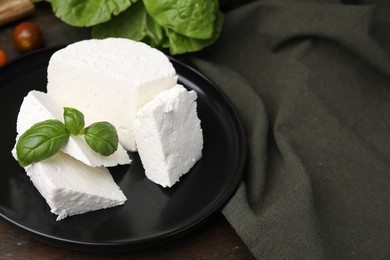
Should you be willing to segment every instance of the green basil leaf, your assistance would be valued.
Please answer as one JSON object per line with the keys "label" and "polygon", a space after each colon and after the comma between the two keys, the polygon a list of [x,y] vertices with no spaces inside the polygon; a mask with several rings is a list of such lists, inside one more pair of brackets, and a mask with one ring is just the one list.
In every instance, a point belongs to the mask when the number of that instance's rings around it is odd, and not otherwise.
{"label": "green basil leaf", "polygon": [[144,2],[147,12],[155,19],[158,24],[175,32],[176,33],[192,38],[201,39],[208,39],[212,38],[215,32],[215,22],[217,18],[218,2],[217,0],[167,0],[163,1],[157,0],[144,0]]}
{"label": "green basil leaf", "polygon": [[191,38],[184,35],[179,34],[169,29],[166,29],[166,33],[168,37],[168,42],[162,47],[168,48],[172,55],[198,51],[214,43],[219,37],[222,29],[223,21],[223,14],[219,11],[217,14],[216,27],[216,31],[213,37],[207,40]]}
{"label": "green basil leaf", "polygon": [[84,26],[92,26],[100,23],[105,22],[111,19],[112,15],[117,15],[125,10],[130,7],[135,0],[68,0],[51,0],[52,8],[56,16],[65,22],[71,25],[83,27]]}
{"label": "green basil leaf", "polygon": [[65,145],[69,138],[70,134],[63,123],[58,120],[48,120],[35,124],[19,137],[18,141],[16,145],[16,151],[19,164],[23,167],[25,167],[32,163],[37,162],[49,158],[54,155]]}
{"label": "green basil leaf", "polygon": [[73,108],[65,107],[64,110],[64,120],[65,126],[71,134],[76,135],[80,135],[84,133],[84,125],[85,127],[84,115],[78,110]]}
{"label": "green basil leaf", "polygon": [[117,16],[113,17],[110,21],[97,25],[92,28],[92,37],[94,38],[101,39],[111,37],[127,38],[144,42],[155,48],[161,47],[165,37],[165,35],[162,27],[155,22],[146,11],[144,6],[143,1],[139,1],[133,5],[133,6]]}
{"label": "green basil leaf", "polygon": [[105,156],[108,156],[112,154],[117,150],[118,144],[118,135],[116,130],[114,126],[107,122],[97,122],[92,124],[85,129],[84,137],[88,145],[96,152]]}

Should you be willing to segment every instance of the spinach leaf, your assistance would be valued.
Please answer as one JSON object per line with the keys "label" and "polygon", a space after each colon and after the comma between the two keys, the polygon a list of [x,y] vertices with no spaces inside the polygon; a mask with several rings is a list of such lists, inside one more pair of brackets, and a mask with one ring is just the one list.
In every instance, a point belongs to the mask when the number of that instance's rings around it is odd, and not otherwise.
{"label": "spinach leaf", "polygon": [[166,29],[166,33],[168,37],[168,43],[163,47],[169,48],[171,54],[178,54],[197,51],[201,49],[214,43],[218,38],[221,32],[223,23],[223,16],[222,12],[218,11],[217,16],[216,25],[216,31],[212,38],[208,39],[197,39],[185,36],[177,33],[169,29]]}
{"label": "spinach leaf", "polygon": [[158,24],[175,32],[176,33],[189,37],[199,39],[209,39],[213,37],[215,30],[216,12],[218,9],[218,0],[167,0],[163,1],[155,0],[144,0],[145,7],[148,12]]}
{"label": "spinach leaf", "polygon": [[71,134],[76,135],[80,135],[84,133],[84,125],[85,127],[84,115],[78,110],[73,108],[65,107],[64,110],[64,120],[65,126]]}
{"label": "spinach leaf", "polygon": [[156,48],[169,48],[171,55],[197,51],[215,42],[219,36],[222,28],[223,20],[223,13],[217,9],[217,0],[215,14],[216,18],[213,25],[214,29],[213,35],[208,39],[204,39],[192,38],[165,27],[160,26],[151,15],[149,15],[142,1],[139,1],[130,8],[116,17],[113,17],[110,21],[93,27],[92,32],[92,38],[122,37],[144,42]]}
{"label": "spinach leaf", "polygon": [[216,41],[220,34],[223,19],[223,15],[219,8],[219,0],[145,0],[141,1],[137,0],[32,0],[35,2],[45,1],[51,4],[55,15],[70,25],[92,27],[92,38],[102,39],[109,37],[114,37],[127,38],[144,42],[153,47],[161,49],[165,48],[169,48],[171,54],[179,54],[187,52],[194,52],[200,50]]}
{"label": "spinach leaf", "polygon": [[33,125],[33,126],[20,136],[16,145],[16,151],[19,164],[23,167],[25,167],[34,162],[37,162],[49,158],[54,155],[65,145],[69,138],[69,133],[65,126],[61,121],[57,120],[46,120]]}
{"label": "spinach leaf", "polygon": [[92,124],[85,129],[84,137],[88,145],[96,152],[105,156],[113,154],[117,149],[119,140],[118,139],[117,131],[113,125],[107,122],[97,122]]}
{"label": "spinach leaf", "polygon": [[94,38],[101,39],[109,37],[129,38],[138,41],[142,41],[154,47],[161,47],[165,37],[165,35],[162,27],[155,22],[146,11],[142,1],[137,1],[133,6],[117,16],[113,17],[110,21],[97,25],[92,28],[92,37]]}
{"label": "spinach leaf", "polygon": [[136,0],[50,0],[49,2],[51,3],[53,11],[55,15],[65,22],[71,25],[83,27],[84,26],[92,26],[100,23],[105,22],[111,19],[112,15],[117,15],[125,10],[131,6]]}

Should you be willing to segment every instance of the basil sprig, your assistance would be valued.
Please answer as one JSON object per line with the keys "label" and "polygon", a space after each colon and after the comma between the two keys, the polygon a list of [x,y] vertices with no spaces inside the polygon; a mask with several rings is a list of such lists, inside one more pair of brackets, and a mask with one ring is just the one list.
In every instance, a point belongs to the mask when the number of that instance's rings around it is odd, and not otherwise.
{"label": "basil sprig", "polygon": [[65,146],[71,134],[74,135],[83,135],[86,142],[91,148],[94,151],[104,156],[108,156],[112,154],[117,150],[119,140],[117,132],[114,126],[108,122],[96,122],[85,128],[84,115],[77,109],[65,107],[64,110],[64,123],[58,120],[46,120],[35,124],[19,137],[16,147],[16,153],[20,166],[25,167],[35,162],[38,162],[50,158],[58,152]]}

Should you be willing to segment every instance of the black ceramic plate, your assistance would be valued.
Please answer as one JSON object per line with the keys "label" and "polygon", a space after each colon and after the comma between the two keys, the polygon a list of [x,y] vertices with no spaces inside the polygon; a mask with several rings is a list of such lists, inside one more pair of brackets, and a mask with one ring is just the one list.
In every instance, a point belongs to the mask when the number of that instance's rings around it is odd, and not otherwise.
{"label": "black ceramic plate", "polygon": [[115,167],[111,169],[114,178],[128,199],[125,205],[70,217],[58,222],[55,215],[51,213],[47,204],[32,184],[24,171],[11,156],[11,150],[14,145],[16,133],[16,119],[23,98],[31,89],[46,91],[46,71],[49,59],[55,49],[47,49],[26,56],[0,69],[1,146],[0,151],[1,164],[0,185],[0,216],[12,224],[26,231],[37,239],[50,243],[75,249],[84,249],[113,251],[146,247],[171,240],[187,233],[197,227],[223,206],[233,194],[241,178],[246,156],[246,146],[242,128],[234,109],[224,96],[212,83],[199,73],[185,64],[173,59],[172,62],[179,76],[179,82],[189,89],[195,90],[198,94],[198,113],[204,133],[204,148],[202,157],[186,176],[171,188],[163,188],[146,179],[139,157],[136,153],[129,154],[133,160],[132,165]]}

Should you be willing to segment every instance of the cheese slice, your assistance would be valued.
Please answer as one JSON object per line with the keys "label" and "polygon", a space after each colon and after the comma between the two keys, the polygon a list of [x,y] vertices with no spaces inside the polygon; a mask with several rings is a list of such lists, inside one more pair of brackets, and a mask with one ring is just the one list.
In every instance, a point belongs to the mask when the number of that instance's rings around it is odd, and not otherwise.
{"label": "cheese slice", "polygon": [[[17,130],[18,134],[22,134],[34,124],[49,119],[57,119],[63,122],[63,107],[59,105],[57,101],[49,96],[45,93],[33,90],[29,92],[27,96],[23,100],[17,120]],[[71,135],[66,145],[62,149],[62,151],[92,167],[101,166],[106,166],[106,167],[126,164],[130,164],[131,161],[125,149],[119,144],[116,152],[109,156],[104,156],[92,150],[85,141],[83,136],[77,136]]]}
{"label": "cheese slice", "polygon": [[161,52],[143,43],[128,39],[114,38],[103,39],[103,40],[92,39],[74,43],[54,53],[50,60],[48,68],[48,84],[47,89],[49,95],[59,100],[63,106],[75,107],[84,113],[88,120],[95,121],[107,121],[116,126],[121,144],[128,150],[135,151],[136,147],[133,129],[133,121],[137,110],[154,97],[158,93],[175,85],[177,81],[176,71],[167,57]]}
{"label": "cheese slice", "polygon": [[138,150],[147,178],[164,187],[170,187],[176,183],[182,175],[186,174],[202,156],[203,140],[203,135],[199,119],[197,115],[196,92],[192,91],[187,91],[181,84],[160,93],[151,101],[145,105],[138,111],[134,122],[136,139]]}
{"label": "cheese slice", "polygon": [[49,159],[35,163],[25,167],[27,174],[37,189],[44,198],[54,214],[58,215],[57,221],[73,215],[82,214],[91,211],[108,208],[124,204],[127,199],[119,187],[114,181],[107,168],[101,167],[92,168],[73,158],[66,154],[60,152]]}

